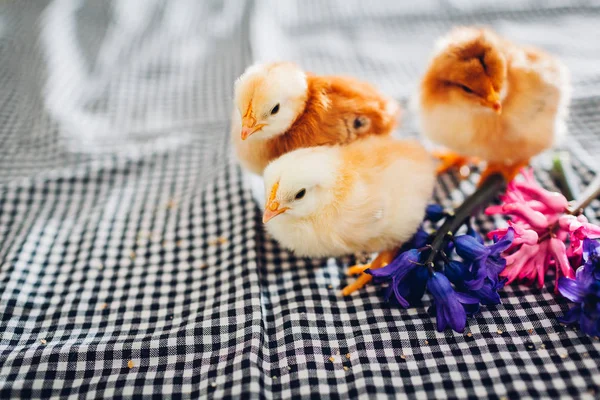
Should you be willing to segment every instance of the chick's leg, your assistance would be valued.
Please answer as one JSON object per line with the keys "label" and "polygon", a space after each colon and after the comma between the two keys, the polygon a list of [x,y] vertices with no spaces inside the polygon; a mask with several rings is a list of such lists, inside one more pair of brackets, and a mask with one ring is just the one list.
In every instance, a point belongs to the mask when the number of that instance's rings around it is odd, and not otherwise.
{"label": "chick's leg", "polygon": [[367,269],[376,269],[384,267],[392,261],[397,253],[397,249],[381,252],[370,264],[360,265],[356,265],[349,268],[347,272],[348,275],[353,275],[360,274],[356,281],[346,286],[342,291],[342,295],[347,296],[363,287],[372,280],[372,276],[364,272]]}
{"label": "chick's leg", "polygon": [[440,160],[440,164],[439,164],[437,169],[437,173],[440,174],[447,172],[453,169],[458,169],[469,164],[470,160],[469,158],[450,151],[433,151],[433,156]]}
{"label": "chick's leg", "polygon": [[512,181],[521,170],[523,168],[527,166],[528,162],[526,161],[508,165],[501,163],[489,163],[486,169],[482,173],[479,182],[479,186],[488,178],[492,175],[497,174],[501,174],[505,178],[506,182]]}

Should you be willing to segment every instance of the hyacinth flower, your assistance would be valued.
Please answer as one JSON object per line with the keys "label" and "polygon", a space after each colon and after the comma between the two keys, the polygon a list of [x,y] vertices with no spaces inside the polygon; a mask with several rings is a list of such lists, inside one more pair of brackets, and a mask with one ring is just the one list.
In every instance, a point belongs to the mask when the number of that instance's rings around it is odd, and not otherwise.
{"label": "hyacinth flower", "polygon": [[[427,207],[424,223],[411,240],[403,245],[395,259],[384,268],[366,270],[372,276],[375,283],[385,282],[389,283],[384,295],[386,300],[394,300],[403,308],[415,306],[420,302],[425,292],[431,294],[432,304],[428,311],[436,317],[437,330],[441,332],[448,327],[458,332],[464,331],[468,317],[479,311],[481,305],[491,305],[500,303],[498,292],[504,285],[505,280],[498,276],[505,266],[502,252],[511,246],[514,232],[508,229],[501,239],[496,239],[493,244],[486,246],[482,237],[473,230],[468,222],[472,214],[480,207],[489,203],[505,187],[504,179],[499,175],[492,175],[453,213],[446,212],[438,204]],[[466,224],[468,233],[462,235],[455,235]],[[430,225],[433,231],[428,232],[425,227]]]}
{"label": "hyacinth flower", "polygon": [[568,299],[577,304],[558,320],[566,325],[579,325],[581,331],[590,336],[600,336],[600,245],[597,241],[585,238],[582,244],[582,258],[584,262],[577,270],[575,279],[571,279],[563,277],[559,279],[558,289],[561,294]]}
{"label": "hyacinth flower", "polygon": [[511,228],[515,236],[512,246],[507,250],[506,267],[500,276],[507,278],[507,284],[516,281],[531,284],[536,281],[542,288],[547,271],[553,267],[556,271],[555,291],[557,291],[560,277],[574,278],[573,265],[580,265],[583,239],[600,237],[600,227],[591,224],[584,215],[572,216],[567,199],[561,194],[543,189],[536,181],[531,170],[522,171],[523,180],[514,180],[509,184],[505,195],[501,196],[502,205],[488,207],[485,213],[489,215],[500,214],[510,217],[509,227],[490,232],[489,237],[502,237]]}

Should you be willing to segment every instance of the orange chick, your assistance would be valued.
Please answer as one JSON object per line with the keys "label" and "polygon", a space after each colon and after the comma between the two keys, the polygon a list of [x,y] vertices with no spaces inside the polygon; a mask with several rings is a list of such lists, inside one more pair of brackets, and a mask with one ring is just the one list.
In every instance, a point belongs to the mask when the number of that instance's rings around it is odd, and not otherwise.
{"label": "orange chick", "polygon": [[343,146],[323,146],[299,149],[286,154],[269,164],[264,173],[266,202],[263,220],[269,233],[283,246],[294,251],[297,255],[312,257],[333,257],[362,252],[381,252],[371,265],[351,267],[349,274],[362,273],[358,280],[344,289],[343,294],[348,295],[369,281],[371,276],[362,272],[367,268],[378,268],[390,262],[402,242],[411,238],[422,221],[427,203],[433,191],[435,180],[435,166],[430,154],[416,141],[402,141],[389,137],[372,135]]}
{"label": "orange chick", "polygon": [[437,171],[441,172],[464,161],[466,157],[474,157],[487,162],[488,166],[481,179],[493,173],[500,172],[510,181],[532,157],[549,148],[566,133],[566,120],[570,98],[569,71],[557,58],[538,49],[515,44],[486,29],[460,26],[438,41],[437,50],[421,82],[419,100],[419,110],[422,132],[427,138],[453,151],[441,156],[442,164]]}
{"label": "orange chick", "polygon": [[235,83],[234,104],[231,133],[233,145],[242,166],[256,174],[261,174],[269,162],[290,151],[305,147],[348,143],[360,137],[373,134],[384,135],[390,134],[397,124],[400,112],[397,102],[383,95],[370,85],[350,77],[334,76],[319,76],[304,72],[295,64],[286,62],[250,66]]}

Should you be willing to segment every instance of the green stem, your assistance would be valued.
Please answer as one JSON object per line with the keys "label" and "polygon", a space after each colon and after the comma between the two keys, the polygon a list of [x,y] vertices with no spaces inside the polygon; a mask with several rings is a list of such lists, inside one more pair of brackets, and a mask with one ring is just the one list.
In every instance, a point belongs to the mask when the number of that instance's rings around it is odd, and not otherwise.
{"label": "green stem", "polygon": [[569,202],[579,197],[580,193],[578,183],[579,183],[570,161],[570,154],[566,151],[555,152],[553,159],[552,175],[555,180],[557,185],[562,193],[567,199]]}
{"label": "green stem", "polygon": [[431,250],[425,264],[432,273],[435,261],[447,242],[448,238],[453,236],[467,220],[481,208],[486,206],[492,202],[498,195],[504,192],[507,184],[503,176],[499,174],[493,174],[488,177],[475,192],[468,197],[455,211],[453,215],[447,217],[442,225],[437,231],[431,246]]}

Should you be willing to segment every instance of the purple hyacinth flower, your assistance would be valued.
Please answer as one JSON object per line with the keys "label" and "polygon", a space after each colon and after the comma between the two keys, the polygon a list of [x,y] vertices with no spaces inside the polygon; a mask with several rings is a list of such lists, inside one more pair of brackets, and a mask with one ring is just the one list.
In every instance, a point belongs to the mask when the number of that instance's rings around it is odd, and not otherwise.
{"label": "purple hyacinth flower", "polygon": [[415,268],[406,275],[405,279],[391,284],[385,289],[384,298],[388,301],[392,298],[392,294],[394,294],[394,298],[403,308],[407,308],[410,306],[414,306],[419,303],[424,294],[427,281],[429,277],[429,272],[427,268],[422,267],[418,268]]}
{"label": "purple hyacinth flower", "polygon": [[479,299],[480,304],[485,305],[496,305],[501,303],[500,297],[497,291],[503,288],[507,280],[508,279],[501,279],[494,282],[488,278],[484,278],[484,283],[478,290],[469,290],[469,281],[473,279],[473,276],[468,265],[462,262],[455,260],[453,260],[446,264],[445,263],[444,273],[449,280],[460,290],[465,292],[467,294]]}
{"label": "purple hyacinth flower", "polygon": [[[583,255],[584,265],[576,271],[576,280],[585,281],[585,284],[591,284],[591,280],[600,280],[600,243],[595,240],[586,238],[583,242]],[[582,277],[579,277],[580,273]]]}
{"label": "purple hyacinth flower", "polygon": [[437,222],[444,218],[448,216],[448,215],[444,210],[444,209],[441,205],[435,204],[431,204],[433,205],[428,205],[425,212],[425,219],[426,219],[432,222]]}
{"label": "purple hyacinth flower", "polygon": [[507,281],[506,278],[498,280],[495,283],[491,280],[486,278],[484,284],[480,289],[476,290],[471,290],[467,292],[469,294],[479,299],[480,304],[487,306],[501,304],[501,299],[498,290],[502,289]]}
{"label": "purple hyacinth flower", "polygon": [[465,282],[472,279],[472,275],[470,271],[470,266],[460,261],[456,260],[452,260],[448,263],[444,265],[444,273],[451,283],[452,283],[458,287],[463,287]]}
{"label": "purple hyacinth flower", "polygon": [[474,276],[471,280],[465,282],[465,285],[471,290],[479,290],[484,284],[487,277],[494,283],[498,283],[498,276],[506,266],[506,260],[502,257],[502,253],[510,247],[514,238],[514,230],[509,228],[503,237],[490,246],[486,246],[479,241],[476,237],[469,235],[462,235],[455,238],[456,251],[464,260],[472,263],[471,270]]}
{"label": "purple hyacinth flower", "polygon": [[373,276],[374,282],[391,281],[390,287],[386,293],[386,297],[389,301],[392,291],[397,301],[402,307],[407,308],[411,305],[407,297],[413,300],[417,295],[419,291],[419,287],[425,285],[421,275],[416,273],[411,273],[416,269],[420,268],[426,270],[420,263],[419,258],[420,254],[418,250],[414,249],[402,253],[398,256],[389,264],[382,268],[373,270],[369,269],[364,271]]}
{"label": "purple hyacinth flower", "polygon": [[461,333],[464,331],[466,325],[467,313],[463,305],[478,305],[479,300],[472,296],[457,292],[453,289],[449,280],[444,274],[435,271],[429,279],[427,283],[427,289],[432,295],[434,299],[437,329],[440,332],[444,331],[446,327],[450,326],[455,331]]}
{"label": "purple hyacinth flower", "polygon": [[559,318],[559,321],[569,325],[574,324],[578,324],[582,332],[591,336],[600,336],[600,260],[599,256],[600,246],[595,240],[585,239],[583,245],[583,257],[586,263],[579,268],[576,273],[575,279],[561,277],[558,282],[558,290],[562,295],[577,304],[563,316]]}

